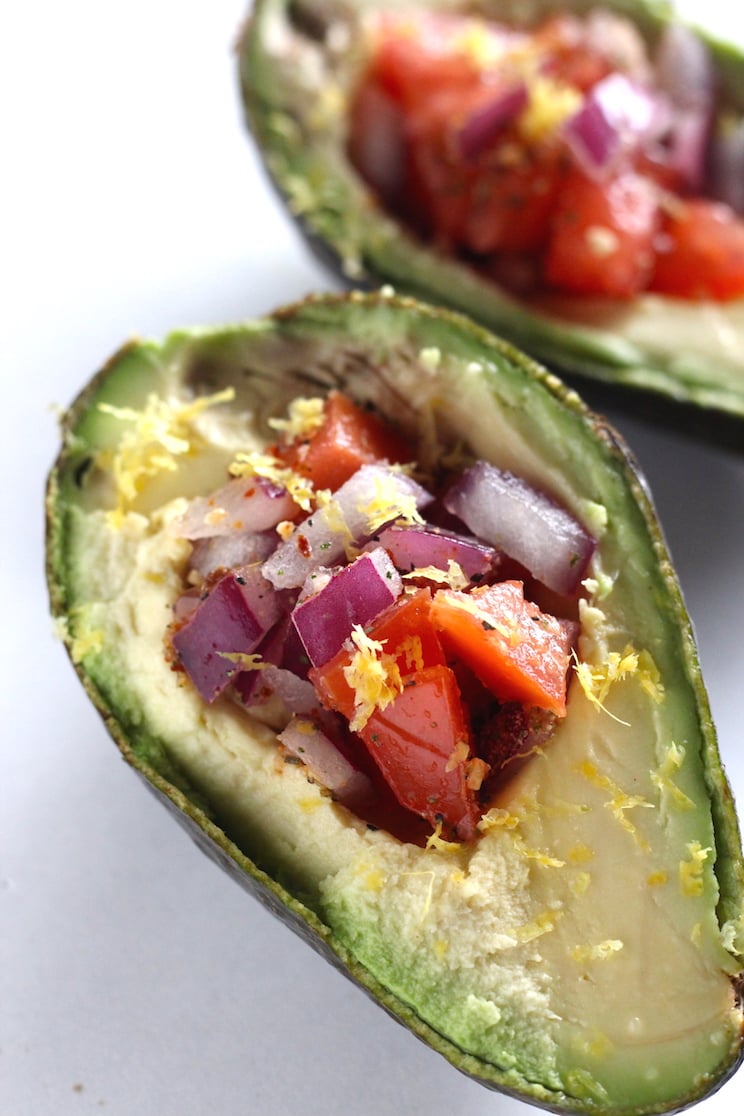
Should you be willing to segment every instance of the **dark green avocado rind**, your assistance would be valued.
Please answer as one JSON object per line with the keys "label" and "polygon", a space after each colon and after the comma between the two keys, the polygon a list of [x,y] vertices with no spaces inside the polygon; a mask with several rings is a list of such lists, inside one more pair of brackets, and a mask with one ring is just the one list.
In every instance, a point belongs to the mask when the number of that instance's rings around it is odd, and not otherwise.
{"label": "dark green avocado rind", "polygon": [[[414,296],[461,310],[550,366],[615,392],[622,406],[634,407],[637,395],[652,397],[647,413],[654,419],[744,450],[744,358],[739,382],[727,383],[714,360],[680,351],[671,354],[634,343],[623,334],[624,306],[597,302],[598,326],[573,325],[516,300],[460,262],[423,244],[384,212],[346,158],[343,125],[322,123],[321,98],[296,83],[302,69],[293,53],[286,67],[266,44],[286,41],[293,34],[320,58],[322,29],[329,12],[375,9],[375,0],[354,4],[324,0],[257,0],[241,40],[239,55],[241,89],[247,121],[272,181],[315,252],[343,278],[355,286],[387,283]],[[744,57],[738,48],[701,31],[712,53],[725,100],[735,111],[744,111]],[[670,5],[649,0],[609,0],[603,6],[631,17],[651,42],[674,13]],[[494,0],[477,8],[509,21],[529,21],[537,15],[567,7],[555,0],[535,0],[530,4]],[[346,58],[334,56],[333,75],[345,97],[353,86],[360,56],[358,50]],[[578,12],[598,6],[591,0],[575,0],[569,7]],[[691,303],[690,314],[702,313]]]}
{"label": "dark green avocado rind", "polygon": [[[689,621],[646,488],[625,446],[612,429],[586,409],[577,396],[553,376],[505,343],[453,313],[417,305],[407,299],[354,294],[316,298],[282,309],[263,321],[221,329],[174,332],[160,345],[150,342],[129,344],[116,355],[74,402],[64,421],[64,446],[50,474],[47,495],[47,572],[52,612],[71,626],[63,635],[71,651],[75,610],[82,593],[70,560],[76,514],[92,500],[85,483],[90,458],[113,436],[110,420],[95,409],[100,400],[139,407],[148,394],[162,388],[164,376],[174,374],[200,395],[234,381],[266,401],[287,390],[283,379],[293,380],[289,394],[296,394],[301,383],[315,388],[344,383],[348,368],[332,359],[348,338],[374,354],[408,339],[413,346],[434,345],[465,360],[481,360],[491,376],[507,381],[516,404],[521,386],[541,414],[561,414],[572,436],[555,440],[545,451],[570,470],[581,468],[580,441],[593,447],[589,456],[608,473],[602,482],[628,489],[637,508],[638,523],[631,528],[647,531],[658,565],[657,599],[681,633],[680,656],[694,693],[704,747],[702,761],[710,793],[718,851],[716,871],[720,887],[720,920],[739,917],[744,901],[744,877],[737,820],[720,759]],[[288,888],[257,850],[238,847],[220,826],[217,806],[196,793],[169,754],[168,741],[158,738],[125,699],[126,686],[113,688],[92,655],[74,666],[123,756],[170,809],[200,847],[271,910],[402,1023],[461,1070],[486,1085],[556,1111],[630,1113],[630,1109],[603,1107],[526,1081],[513,1071],[500,1069],[464,1053],[416,1015],[355,959],[325,924],[313,899],[295,884]],[[742,1055],[741,1043],[735,1044],[715,1086],[734,1071]],[[317,357],[317,367],[292,365],[292,354],[306,352],[309,344]],[[279,378],[271,370],[272,345],[292,371]],[[702,1080],[680,1103],[688,1104],[709,1092],[713,1083]],[[663,1106],[649,1106],[633,1113],[669,1110]]]}

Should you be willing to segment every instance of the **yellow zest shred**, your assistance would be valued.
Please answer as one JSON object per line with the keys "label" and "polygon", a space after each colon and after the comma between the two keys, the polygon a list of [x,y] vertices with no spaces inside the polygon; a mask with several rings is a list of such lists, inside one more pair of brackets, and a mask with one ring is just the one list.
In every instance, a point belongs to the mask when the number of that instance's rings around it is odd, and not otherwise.
{"label": "yellow zest shred", "polygon": [[574,960],[580,962],[585,962],[589,960],[595,960],[602,961],[607,960],[623,949],[623,942],[620,940],[609,939],[593,945],[577,946],[571,951],[571,955]]}
{"label": "yellow zest shred", "polygon": [[493,807],[482,816],[478,824],[478,828],[483,834],[492,828],[512,829],[516,828],[520,823],[520,819],[515,815],[505,809],[497,807]]}
{"label": "yellow zest shred", "polygon": [[317,431],[323,424],[325,409],[325,400],[320,397],[298,397],[289,403],[287,419],[275,418],[269,418],[268,423],[271,428],[284,432],[289,440],[299,439],[308,437]]}
{"label": "yellow zest shred", "polygon": [[445,766],[445,772],[451,772],[460,764],[466,762],[469,756],[469,746],[465,740],[458,741],[449,758]]}
{"label": "yellow zest shred", "polygon": [[516,928],[511,932],[520,943],[527,943],[553,930],[556,924],[562,916],[563,912],[559,910],[547,909],[536,916],[532,922],[524,924]]}
{"label": "yellow zest shred", "polygon": [[120,421],[131,424],[123,433],[115,449],[101,450],[96,457],[96,464],[112,475],[116,487],[117,506],[109,515],[112,526],[120,527],[126,513],[130,510],[149,479],[163,472],[174,472],[177,467],[177,459],[197,451],[203,443],[194,424],[205,410],[220,403],[229,402],[234,398],[234,388],[227,388],[210,395],[200,397],[188,403],[168,401],[154,394],[149,395],[143,410],[100,402],[97,410]]}
{"label": "yellow zest shred", "polygon": [[664,795],[680,810],[695,809],[695,804],[672,779],[672,775],[676,774],[681,768],[685,757],[685,748],[672,742],[667,750],[664,759],[658,768],[651,772],[651,779],[662,795]]}
{"label": "yellow zest shred", "polygon": [[466,784],[469,789],[473,791],[479,791],[485,778],[490,770],[490,766],[485,761],[478,757],[473,757],[465,764]]}
{"label": "yellow zest shred", "polygon": [[591,876],[589,872],[582,871],[577,873],[569,881],[569,887],[573,895],[578,898],[586,893],[591,883]]}
{"label": "yellow zest shred", "polygon": [[403,656],[408,673],[413,670],[420,671],[424,668],[423,648],[421,636],[412,632],[400,642],[397,647],[397,657]]}
{"label": "yellow zest shred", "polygon": [[258,476],[286,489],[301,509],[308,511],[313,510],[314,486],[308,478],[286,466],[273,455],[256,451],[254,452],[239,452],[229,468],[230,474],[234,476]]}
{"label": "yellow zest shred", "polygon": [[595,855],[594,850],[582,842],[572,846],[568,853],[568,860],[575,864],[586,863],[592,861]]}
{"label": "yellow zest shred", "polygon": [[704,889],[704,880],[703,875],[704,865],[712,849],[702,847],[698,841],[693,841],[686,845],[690,858],[679,862],[679,876],[680,890],[683,895],[689,897],[699,897],[703,895]]}
{"label": "yellow zest shred", "polygon": [[255,653],[233,652],[217,652],[218,656],[240,667],[244,671],[261,670],[270,664],[261,659],[260,655]]}
{"label": "yellow zest shred", "polygon": [[425,849],[435,849],[440,851],[449,852],[459,851],[461,847],[460,843],[448,841],[441,836],[442,830],[442,821],[438,820],[434,829],[427,839]]}
{"label": "yellow zest shred", "polygon": [[528,145],[534,145],[557,131],[565,121],[580,108],[583,100],[582,94],[575,88],[553,78],[533,72],[528,77],[528,86],[529,100],[527,106],[520,115],[518,121],[518,131]]}
{"label": "yellow zest shred", "polygon": [[515,837],[515,846],[518,852],[526,858],[534,860],[542,866],[559,868],[565,866],[565,861],[551,856],[539,850],[528,847],[518,833]]}
{"label": "yellow zest shred", "polygon": [[586,697],[597,709],[603,711],[621,724],[628,725],[606,709],[605,702],[612,686],[628,677],[635,676],[642,688],[654,701],[659,702],[663,700],[664,691],[658,670],[648,651],[637,652],[629,643],[622,653],[610,652],[603,664],[595,665],[579,661],[575,653],[573,653],[575,674]]}
{"label": "yellow zest shred", "polygon": [[454,590],[462,590],[470,584],[470,580],[464,573],[461,566],[455,561],[449,558],[447,571],[435,566],[418,567],[407,573],[403,574],[403,580],[417,580],[422,579],[439,584],[444,584]]}
{"label": "yellow zest shred", "polygon": [[628,810],[636,808],[654,808],[654,804],[650,802],[642,796],[628,794],[607,776],[600,773],[592,762],[587,760],[578,765],[577,770],[591,783],[595,786],[608,791],[611,797],[605,804],[615,819],[636,841],[641,849],[645,851],[650,851],[650,847],[647,841],[639,833],[636,827],[625,814]]}
{"label": "yellow zest shred", "polygon": [[367,520],[369,534],[373,534],[382,526],[392,521],[400,522],[409,525],[424,522],[417,509],[415,497],[411,494],[402,494],[392,475],[375,476],[374,494],[368,503],[361,505],[359,510]]}
{"label": "yellow zest shred", "polygon": [[354,625],[351,634],[351,640],[357,649],[343,672],[346,681],[355,692],[354,715],[350,722],[351,731],[361,731],[375,710],[383,710],[403,691],[403,684],[396,658],[383,652],[383,644],[370,638],[360,625]]}
{"label": "yellow zest shred", "polygon": [[346,548],[347,556],[350,560],[355,556],[353,544],[353,537],[346,520],[341,506],[328,490],[319,490],[315,493],[316,503],[323,516],[323,520],[328,530],[342,537]]}

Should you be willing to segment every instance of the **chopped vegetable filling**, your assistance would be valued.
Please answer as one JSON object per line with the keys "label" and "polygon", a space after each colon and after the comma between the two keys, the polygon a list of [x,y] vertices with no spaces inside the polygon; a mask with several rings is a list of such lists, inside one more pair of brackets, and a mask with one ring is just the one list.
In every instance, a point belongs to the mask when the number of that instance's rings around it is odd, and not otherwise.
{"label": "chopped vegetable filling", "polygon": [[[193,500],[171,529],[193,543],[184,591],[175,603],[166,652],[207,703],[229,697],[250,711],[277,700],[284,711],[279,742],[335,799],[359,815],[402,835],[401,816],[422,820],[446,840],[471,841],[499,786],[511,773],[511,762],[546,744],[565,710],[569,668],[578,630],[577,599],[596,541],[566,510],[522,480],[483,462],[470,463],[458,474],[427,477],[423,488],[399,464],[413,465],[404,439],[393,426],[334,391],[325,401],[304,400],[274,426],[282,436],[268,454],[244,454],[240,474],[215,493]],[[542,594],[560,605],[561,619],[543,610],[532,597]],[[215,547],[207,564],[202,547]]]}
{"label": "chopped vegetable filling", "polygon": [[677,298],[727,300],[744,296],[744,222],[740,184],[740,137],[717,102],[713,66],[706,47],[691,29],[671,24],[652,53],[630,21],[596,8],[582,18],[567,14],[553,15],[530,31],[513,29],[475,17],[383,12],[371,26],[370,61],[352,102],[349,152],[352,162],[383,202],[424,238],[457,253],[518,294],[554,291],[628,299],[647,289]]}

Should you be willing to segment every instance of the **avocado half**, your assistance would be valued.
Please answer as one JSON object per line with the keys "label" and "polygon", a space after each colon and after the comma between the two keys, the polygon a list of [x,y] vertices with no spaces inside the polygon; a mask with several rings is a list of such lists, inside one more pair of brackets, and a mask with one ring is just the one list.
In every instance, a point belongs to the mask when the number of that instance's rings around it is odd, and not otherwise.
{"label": "avocado half", "polygon": [[[374,10],[396,8],[473,12],[516,26],[531,25],[555,10],[580,13],[599,6],[628,16],[651,44],[675,11],[660,0],[530,0],[484,0],[476,5],[464,0],[415,0],[399,5],[380,0],[256,0],[239,46],[240,80],[247,122],[273,182],[315,249],[346,279],[356,286],[386,282],[404,292],[461,310],[562,373],[582,377],[582,390],[594,392],[598,401],[630,408],[640,416],[744,449],[744,300],[726,303],[692,302],[646,294],[627,303],[597,298],[544,297],[539,301],[518,300],[490,279],[422,241],[387,213],[347,158],[349,99],[365,63],[364,20]],[[744,53],[701,32],[712,53],[720,83],[721,109],[744,113]]]}
{"label": "avocado half", "polygon": [[[675,1110],[715,1090],[736,1068],[743,1051],[744,868],[735,811],[720,760],[691,627],[646,487],[621,439],[554,376],[509,345],[457,314],[391,295],[355,293],[312,298],[251,323],[173,333],[161,342],[132,342],[121,349],[81,393],[65,417],[61,452],[49,476],[47,569],[52,610],[78,675],[123,755],[209,856],[401,1022],[459,1069],[488,1086],[558,1112],[634,1114]],[[207,707],[166,661],[164,632],[182,583],[190,545],[167,529],[186,499],[217,488],[236,452],[262,447],[275,436],[269,424],[296,396],[322,395],[335,387],[392,418],[406,432],[424,468],[457,447],[513,471],[561,501],[599,540],[580,613],[579,659],[600,690],[570,682],[568,712],[553,738],[502,788],[473,844],[419,847],[368,826],[322,792],[301,767],[280,762],[274,730],[224,698]],[[629,650],[648,665],[642,672],[616,669]],[[135,478],[123,507],[120,492]]]}

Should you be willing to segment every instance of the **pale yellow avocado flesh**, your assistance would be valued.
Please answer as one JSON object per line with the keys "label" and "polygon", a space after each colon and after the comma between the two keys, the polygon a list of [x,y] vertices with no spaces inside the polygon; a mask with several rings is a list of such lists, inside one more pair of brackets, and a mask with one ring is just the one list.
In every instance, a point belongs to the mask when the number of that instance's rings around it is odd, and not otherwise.
{"label": "pale yellow avocado flesh", "polygon": [[[335,804],[296,766],[281,762],[271,728],[222,699],[209,708],[164,658],[164,632],[181,583],[189,546],[167,530],[187,496],[216,487],[235,452],[264,445],[266,413],[282,414],[288,398],[273,383],[252,414],[251,381],[236,386],[236,404],[213,406],[194,425],[203,441],[179,471],[152,480],[118,526],[103,508],[110,502],[109,479],[94,466],[80,500],[66,509],[69,542],[68,638],[72,652],[121,723],[143,723],[213,810],[214,818],[233,841],[320,917],[335,937],[389,991],[462,1051],[501,1071],[500,1083],[523,1094],[525,1081],[539,1102],[619,1112],[669,1107],[699,1093],[730,1062],[741,1040],[742,1020],[732,981],[744,941],[742,913],[718,925],[717,835],[698,697],[690,681],[691,635],[672,623],[663,545],[650,536],[635,495],[610,463],[604,434],[591,445],[580,414],[565,414],[564,440],[551,436],[547,424],[561,413],[549,391],[500,376],[494,353],[476,361],[397,338],[399,310],[386,315],[383,297],[379,314],[388,334],[364,336],[363,314],[338,366],[351,392],[388,410],[418,436],[421,460],[463,442],[473,454],[520,473],[564,502],[600,538],[582,617],[579,658],[601,673],[631,645],[659,674],[645,666],[610,685],[600,708],[573,678],[567,716],[544,752],[534,756],[492,805],[476,843],[454,849],[412,847],[367,826]],[[257,331],[246,345],[246,366],[284,369],[334,365],[331,344],[289,344]],[[160,359],[157,391],[171,401],[188,397],[176,340]],[[78,436],[102,446],[116,439],[122,421],[98,414]],[[348,352],[383,364],[384,378],[349,371]],[[222,388],[231,378],[218,359],[208,381]]]}

